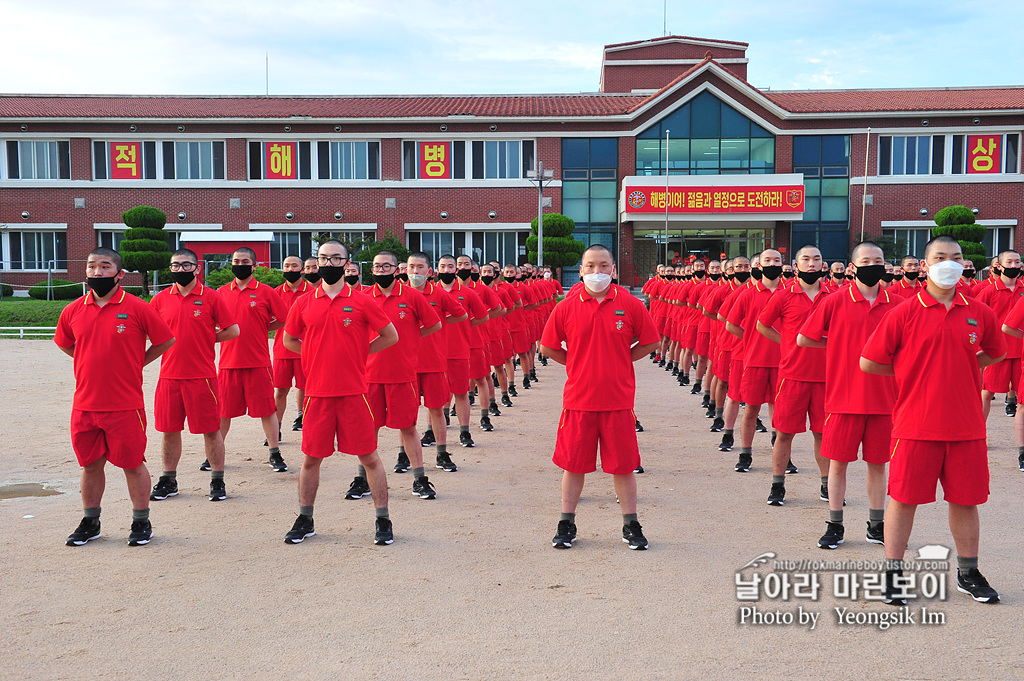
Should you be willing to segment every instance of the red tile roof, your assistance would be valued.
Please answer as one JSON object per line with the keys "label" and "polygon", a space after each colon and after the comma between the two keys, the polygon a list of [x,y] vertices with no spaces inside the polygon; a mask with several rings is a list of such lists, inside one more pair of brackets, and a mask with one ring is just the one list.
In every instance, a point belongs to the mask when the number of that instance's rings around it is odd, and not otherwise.
{"label": "red tile roof", "polygon": [[717,43],[734,45],[748,47],[750,43],[718,39],[704,38],[688,36],[673,35],[650,39],[640,40],[614,44],[606,45],[605,49],[622,47],[626,46],[677,40],[690,41],[698,41],[704,43]]}
{"label": "red tile roof", "polygon": [[770,91],[761,93],[782,108],[793,113],[833,113],[837,114],[865,112],[970,111],[999,110],[1009,109],[1024,110],[1024,87],[966,87],[960,88],[910,89]]}

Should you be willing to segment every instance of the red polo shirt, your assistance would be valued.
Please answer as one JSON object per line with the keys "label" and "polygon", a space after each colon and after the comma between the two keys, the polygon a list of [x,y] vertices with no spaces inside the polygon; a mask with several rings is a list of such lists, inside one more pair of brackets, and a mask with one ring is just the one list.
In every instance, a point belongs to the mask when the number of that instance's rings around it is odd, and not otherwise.
{"label": "red polo shirt", "polygon": [[932,298],[927,291],[922,291],[897,307],[884,318],[865,345],[861,356],[877,363],[893,365],[898,392],[893,418],[892,437],[917,440],[948,441],[980,440],[986,438],[986,426],[980,397],[981,375],[976,356],[979,350],[997,358],[1005,352],[1004,335],[995,313],[989,307],[957,293],[949,310]]}
{"label": "red polo shirt", "polygon": [[384,295],[379,286],[374,285],[366,295],[383,310],[398,331],[399,339],[396,344],[369,357],[367,363],[367,380],[372,383],[403,383],[416,381],[417,366],[421,341],[420,328],[433,326],[441,320],[423,294],[401,281],[396,281],[389,296]]}
{"label": "red polo shirt", "polygon": [[[453,333],[465,330],[469,325],[467,320],[453,324],[448,323],[448,318],[460,317],[466,313],[465,308],[438,284],[433,282],[427,282],[422,293],[442,322],[442,329],[420,340],[417,373],[442,372],[447,371],[447,361]],[[456,337],[453,343],[458,343],[460,338]],[[465,345],[466,351],[468,359],[468,345]]]}
{"label": "red polo shirt", "polygon": [[319,286],[310,294],[299,297],[289,312],[284,330],[289,335],[302,340],[302,365],[306,378],[305,395],[315,397],[333,397],[365,394],[367,390],[366,369],[370,340],[392,322],[368,296],[356,293],[353,287],[346,285],[342,291],[332,299]]}
{"label": "red polo shirt", "polygon": [[73,366],[76,384],[73,405],[75,410],[104,412],[144,409],[142,372],[148,337],[153,345],[160,345],[173,338],[173,333],[154,308],[117,286],[110,300],[102,307],[96,304],[91,291],[65,307],[59,318],[54,337],[55,344],[62,348],[74,348]]}
{"label": "red polo shirt", "polygon": [[269,325],[275,321],[285,321],[288,310],[275,289],[252,279],[245,289],[239,289],[235,280],[217,290],[240,327],[240,335],[236,339],[222,343],[219,368],[226,369],[272,367],[268,343]]}
{"label": "red polo shirt", "polygon": [[813,301],[803,290],[801,286],[797,285],[790,289],[781,289],[771,298],[758,317],[758,321],[765,326],[779,328],[781,339],[781,353],[778,378],[811,382],[825,382],[825,350],[821,348],[805,348],[797,346],[796,338],[802,326],[813,310],[823,302],[831,293],[822,288]]}
{"label": "red polo shirt", "polygon": [[[444,331],[447,335],[448,350],[446,359],[469,359],[470,353],[470,348],[483,348],[485,344],[479,330],[486,325],[472,326],[470,322],[475,319],[488,318],[489,310],[473,287],[457,278],[448,294],[465,310],[469,317],[465,323],[450,325],[445,324]],[[484,286],[478,290],[487,290]]]}
{"label": "red polo shirt", "polygon": [[[313,292],[316,287],[303,279],[299,279],[297,290],[292,290],[287,282],[275,288],[289,312],[301,295]],[[283,333],[276,333],[273,348],[273,359],[299,359],[300,355],[292,352],[283,346]]]}
{"label": "red polo shirt", "polygon": [[174,379],[215,378],[217,374],[215,363],[215,347],[217,330],[233,326],[236,322],[218,292],[205,286],[202,282],[197,282],[192,291],[186,295],[181,294],[177,285],[173,285],[154,296],[150,303],[172,330],[176,341],[161,357],[160,377]]}
{"label": "red polo shirt", "polygon": [[[968,296],[972,296],[992,309],[1000,323],[1004,323],[1008,316],[1024,295],[1024,284],[1018,279],[1014,281],[1014,288],[1009,288],[1003,283],[1002,278],[999,277],[993,280],[993,284],[979,291],[964,292]],[[1013,359],[1020,358],[1022,354],[1022,339],[1007,335],[1004,339],[1006,346],[1006,359]]]}
{"label": "red polo shirt", "polygon": [[[732,308],[739,296],[752,286],[749,279],[746,283],[738,285],[734,290],[727,292],[722,301],[717,314],[724,319],[728,319]],[[741,345],[741,340],[726,330],[724,321],[719,320],[720,333],[719,338],[719,347],[721,350],[734,353],[737,352]],[[734,354],[733,359],[742,359]]]}
{"label": "red polo shirt", "polygon": [[826,385],[825,408],[827,413],[850,414],[892,414],[896,396],[896,384],[893,377],[864,373],[859,366],[861,353],[867,340],[885,317],[905,301],[901,298],[889,295],[887,291],[880,288],[874,304],[869,303],[857,286],[853,285],[835,295],[829,295],[811,314],[798,332],[812,340],[819,341],[827,337],[825,381]]}
{"label": "red polo shirt", "polygon": [[733,352],[733,359],[743,359],[744,367],[778,367],[780,360],[780,346],[766,337],[757,330],[757,320],[760,313],[776,292],[758,282],[751,287],[743,289],[737,296],[729,311],[727,321],[744,329],[743,339],[739,340]]}
{"label": "red polo shirt", "polygon": [[567,354],[563,409],[577,411],[603,411],[633,409],[635,398],[635,378],[630,346],[637,340],[641,346],[656,343],[660,338],[650,315],[642,303],[621,286],[612,285],[608,295],[600,303],[584,290],[566,297],[553,311],[542,334],[541,344],[551,349],[560,349],[564,341]]}
{"label": "red polo shirt", "polygon": [[511,300],[512,305],[508,306],[509,312],[502,318],[507,329],[514,331],[524,328],[525,324],[524,310],[522,308],[514,309],[515,303],[520,302],[525,306],[527,303],[515,287],[509,283],[504,281],[495,281],[495,290],[505,292]]}
{"label": "red polo shirt", "polygon": [[898,295],[905,298],[910,297],[926,287],[922,282],[921,278],[915,281],[910,281],[905,278],[898,281],[894,281],[888,290],[892,294]]}

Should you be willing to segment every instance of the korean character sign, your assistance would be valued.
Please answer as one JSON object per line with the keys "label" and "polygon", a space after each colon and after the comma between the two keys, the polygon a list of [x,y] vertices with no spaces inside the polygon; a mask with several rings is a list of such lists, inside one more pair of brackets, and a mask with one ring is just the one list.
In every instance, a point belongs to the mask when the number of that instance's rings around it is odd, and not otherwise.
{"label": "korean character sign", "polygon": [[110,142],[110,157],[111,161],[110,174],[110,179],[141,179],[141,146],[139,142]]}
{"label": "korean character sign", "polygon": [[293,142],[266,142],[265,147],[265,179],[297,179],[296,151],[297,144]]}
{"label": "korean character sign", "polygon": [[992,135],[968,135],[968,152],[966,173],[971,174],[1001,173],[1002,143],[1002,134]]}
{"label": "korean character sign", "polygon": [[450,146],[450,142],[419,142],[419,179],[445,179],[451,177]]}

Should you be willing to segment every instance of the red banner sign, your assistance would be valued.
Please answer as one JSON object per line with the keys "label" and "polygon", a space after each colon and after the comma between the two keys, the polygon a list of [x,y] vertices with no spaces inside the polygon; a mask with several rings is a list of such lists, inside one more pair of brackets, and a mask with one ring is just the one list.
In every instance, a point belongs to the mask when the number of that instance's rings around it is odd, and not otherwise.
{"label": "red banner sign", "polygon": [[419,179],[442,179],[451,177],[451,167],[449,149],[451,145],[447,142],[419,142]]}
{"label": "red banner sign", "polygon": [[794,213],[804,212],[805,189],[802,184],[779,186],[688,187],[669,187],[667,193],[665,187],[647,186],[629,186],[625,188],[626,200],[625,213],[666,213],[666,206],[669,213]]}
{"label": "red banner sign", "polygon": [[297,179],[297,156],[296,152],[297,144],[293,142],[266,142],[265,147],[265,179]]}
{"label": "red banner sign", "polygon": [[968,155],[966,172],[970,174],[999,173],[1001,169],[1001,149],[1002,135],[997,134],[993,135],[968,135]]}
{"label": "red banner sign", "polygon": [[141,146],[139,142],[110,142],[110,151],[111,166],[110,171],[110,179],[141,179]]}

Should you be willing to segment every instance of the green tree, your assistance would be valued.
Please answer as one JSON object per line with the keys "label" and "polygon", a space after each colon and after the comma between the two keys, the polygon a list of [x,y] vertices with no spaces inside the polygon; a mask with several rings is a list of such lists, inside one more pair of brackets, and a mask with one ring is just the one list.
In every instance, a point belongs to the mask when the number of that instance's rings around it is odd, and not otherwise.
{"label": "green tree", "polygon": [[[253,270],[253,277],[259,282],[274,287],[280,286],[285,280],[282,272],[279,270],[261,266],[256,266]],[[207,274],[204,278],[205,284],[210,287],[216,289],[228,284],[235,278],[230,267],[226,267]]]}
{"label": "green tree", "polygon": [[169,267],[171,252],[164,227],[166,223],[166,214],[161,210],[148,206],[137,206],[122,213],[122,221],[129,228],[125,232],[120,251],[123,262],[123,268],[127,271],[136,271],[142,274],[144,293],[149,295],[148,273],[155,270],[161,270]]}
{"label": "green tree", "polygon": [[[557,268],[572,266],[578,263],[587,246],[584,242],[576,240],[572,237],[575,227],[574,221],[567,216],[557,213],[544,214],[544,223],[543,264],[548,267]],[[531,227],[531,235],[526,239],[527,252],[527,259],[532,263],[538,263],[538,219],[534,218]]]}
{"label": "green tree", "polygon": [[372,272],[371,268],[373,257],[384,250],[394,252],[400,262],[406,261],[410,252],[392,232],[386,231],[383,240],[362,240],[353,245],[350,254],[354,253],[352,249],[358,248],[351,257],[354,262],[360,263],[362,271],[362,281],[366,284],[372,283]]}
{"label": "green tree", "polygon": [[937,211],[934,220],[937,226],[932,229],[932,236],[939,236],[948,235],[957,240],[961,246],[964,258],[970,260],[974,265],[976,270],[980,271],[989,265],[985,247],[981,242],[984,238],[986,230],[984,226],[976,224],[974,213],[967,207],[963,205],[953,205]]}

